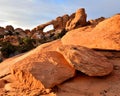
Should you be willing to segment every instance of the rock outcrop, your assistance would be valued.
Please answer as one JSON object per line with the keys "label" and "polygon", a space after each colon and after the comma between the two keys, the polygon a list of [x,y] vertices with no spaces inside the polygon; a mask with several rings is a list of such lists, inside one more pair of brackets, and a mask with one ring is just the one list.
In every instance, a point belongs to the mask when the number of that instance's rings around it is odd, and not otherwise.
{"label": "rock outcrop", "polygon": [[0,35],[4,35],[5,34],[5,30],[4,27],[0,27]]}
{"label": "rock outcrop", "polygon": [[101,54],[90,49],[84,47],[73,45],[62,45],[64,46],[60,46],[58,49],[59,52],[65,57],[67,61],[75,67],[75,69],[80,71],[90,76],[102,76],[110,74],[113,70],[113,63],[112,65],[110,61],[109,63],[109,60]]}
{"label": "rock outcrop", "polygon": [[5,29],[7,31],[15,32],[14,31],[14,27],[11,25],[7,25]]}
{"label": "rock outcrop", "polygon": [[85,10],[86,9],[82,8],[78,10],[77,9],[76,13],[71,14],[70,16],[66,14],[67,15],[60,16],[56,18],[57,19],[48,22],[44,24],[42,24],[33,29],[32,32],[35,31],[36,32],[40,31],[38,32],[44,34],[43,31],[44,28],[50,25],[53,25],[55,32],[57,30],[61,30],[66,29],[68,31],[73,29],[77,27],[85,26],[87,23],[86,19],[87,17],[86,12],[85,14]]}
{"label": "rock outcrop", "polygon": [[45,87],[46,88],[51,88],[74,76],[75,72],[75,69],[69,65],[69,64],[60,53],[53,51],[48,51],[48,52],[32,54],[33,55],[28,56],[22,60],[18,62],[15,64],[14,65],[11,69],[12,69],[12,73],[19,81],[24,83],[25,85],[30,87],[29,83],[30,85],[31,83],[31,87],[36,87],[38,83],[35,83],[38,81],[39,82],[40,80]]}
{"label": "rock outcrop", "polygon": [[21,28],[16,28],[15,31],[15,33],[17,33],[19,37],[23,38],[27,36],[25,33],[25,31]]}
{"label": "rock outcrop", "polygon": [[101,17],[93,20],[89,20],[87,23],[90,25],[96,26],[97,24],[105,20],[107,18],[103,17]]}
{"label": "rock outcrop", "polygon": [[65,44],[79,45],[91,48],[97,49],[116,50],[120,50],[120,39],[119,41],[120,37],[120,14],[117,14],[112,17],[105,20],[101,22],[97,25],[96,26],[95,28],[89,27],[79,28],[75,30],[69,31],[62,39],[62,43]]}
{"label": "rock outcrop", "polygon": [[48,22],[44,24],[42,24],[33,29],[32,31],[39,32],[41,34],[45,34],[43,32],[44,28],[50,25],[53,25],[55,31],[58,30],[66,29],[65,28],[66,24],[70,17],[70,16],[66,14],[67,15],[60,16],[58,17],[54,20]]}
{"label": "rock outcrop", "polygon": [[57,91],[58,90],[56,93],[57,96],[119,96],[120,94],[120,86],[119,88],[120,84],[120,57],[116,57],[116,54],[120,53],[120,52],[106,51],[108,52],[104,51],[99,51],[99,52],[107,54],[112,54],[112,58],[111,55],[108,60],[113,63],[114,67],[114,69],[112,73],[110,73],[112,74],[107,76],[101,77],[90,77],[80,73],[78,73],[76,77],[72,79],[67,82],[65,82],[62,84],[58,85]]}
{"label": "rock outcrop", "polygon": [[33,53],[36,54],[43,52],[50,51],[56,51],[58,47],[62,45],[61,40],[55,40],[55,41],[43,44],[39,46],[33,50],[30,51],[25,54],[23,53],[24,54],[20,54],[16,56],[9,58],[5,60],[1,63],[0,64],[0,76],[1,78],[7,76],[12,72],[10,70],[11,66],[12,66],[16,63],[29,56],[33,54]]}
{"label": "rock outcrop", "polygon": [[[1,27],[0,28],[1,40],[9,42],[15,41],[14,36],[19,40],[33,38],[36,34],[44,37],[35,40],[39,40],[50,39],[48,38],[43,38],[47,36],[51,38],[55,41],[39,45],[39,46],[32,50],[26,53],[20,54],[18,55],[3,61],[0,65],[0,96],[119,96],[120,94],[120,41],[120,14],[116,14],[116,15],[112,17],[107,19],[103,18],[99,18],[91,21],[86,22],[86,14],[84,9],[80,9],[75,13],[70,16],[66,15],[57,18],[45,24],[38,26],[32,30],[24,30],[20,28],[15,29],[12,33],[13,29],[10,25],[6,29]],[[43,33],[43,29],[50,24],[54,24],[54,29],[50,31],[46,34]],[[70,30],[62,39],[54,40],[53,35],[56,37],[62,36],[60,38],[66,33],[65,27],[69,29],[66,30]],[[22,46],[25,43],[20,42]],[[35,43],[34,41],[30,44]],[[57,32],[53,33],[52,31]]]}
{"label": "rock outcrop", "polygon": [[78,10],[77,10],[75,14],[75,17],[74,18],[69,20],[66,25],[66,28],[65,29],[69,31],[70,30],[74,29],[79,26],[79,27],[84,26],[86,25],[86,21],[87,15],[85,12],[85,10],[86,9],[82,8]]}

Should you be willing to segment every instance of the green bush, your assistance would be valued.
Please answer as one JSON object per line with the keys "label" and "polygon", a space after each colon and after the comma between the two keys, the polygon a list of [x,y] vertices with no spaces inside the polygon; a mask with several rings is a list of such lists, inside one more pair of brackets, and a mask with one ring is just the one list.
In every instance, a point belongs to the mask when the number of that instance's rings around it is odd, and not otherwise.
{"label": "green bush", "polygon": [[0,45],[1,45],[1,49],[0,50],[3,56],[3,57],[8,58],[12,53],[13,55],[16,50],[16,47],[9,42],[1,42]]}
{"label": "green bush", "polygon": [[19,38],[19,43],[21,44],[17,47],[18,51],[18,52],[22,53],[30,50],[34,48],[35,48],[34,43],[36,42],[35,39],[31,39],[30,37],[27,37],[23,38]]}

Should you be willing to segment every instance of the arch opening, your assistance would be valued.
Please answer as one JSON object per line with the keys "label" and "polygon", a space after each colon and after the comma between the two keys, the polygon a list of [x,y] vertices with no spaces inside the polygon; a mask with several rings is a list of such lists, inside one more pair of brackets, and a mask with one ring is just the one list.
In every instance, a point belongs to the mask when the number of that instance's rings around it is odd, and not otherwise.
{"label": "arch opening", "polygon": [[51,24],[47,26],[43,29],[43,32],[47,32],[53,30],[54,30],[54,26]]}

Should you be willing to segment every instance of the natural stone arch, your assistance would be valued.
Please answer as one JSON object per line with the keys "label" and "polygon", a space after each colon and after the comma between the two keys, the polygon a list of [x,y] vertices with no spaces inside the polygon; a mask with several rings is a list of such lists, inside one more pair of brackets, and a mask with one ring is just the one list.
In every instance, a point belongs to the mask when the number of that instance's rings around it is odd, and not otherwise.
{"label": "natural stone arch", "polygon": [[54,25],[52,24],[45,26],[43,30],[43,32],[47,32],[52,30],[56,30],[54,29]]}

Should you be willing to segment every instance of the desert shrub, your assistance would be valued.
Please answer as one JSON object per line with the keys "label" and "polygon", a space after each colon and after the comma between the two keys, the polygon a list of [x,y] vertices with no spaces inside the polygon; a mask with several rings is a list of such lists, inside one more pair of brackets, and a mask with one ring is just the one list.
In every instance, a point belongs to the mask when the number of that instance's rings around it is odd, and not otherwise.
{"label": "desert shrub", "polygon": [[19,43],[21,44],[17,47],[18,51],[18,52],[22,53],[30,50],[34,48],[35,48],[34,43],[36,42],[35,39],[31,39],[30,37],[27,37],[23,38],[19,38]]}
{"label": "desert shrub", "polygon": [[4,35],[0,35],[0,38],[4,38]]}
{"label": "desert shrub", "polygon": [[48,38],[46,37],[39,39],[39,43],[41,44],[46,43]]}
{"label": "desert shrub", "polygon": [[0,43],[1,49],[0,50],[2,54],[3,57],[8,58],[12,53],[13,55],[16,50],[16,46],[13,45],[9,42],[2,42]]}
{"label": "desert shrub", "polygon": [[52,33],[51,35],[50,33],[50,38],[52,38],[55,34],[56,33]]}
{"label": "desert shrub", "polygon": [[64,28],[61,32],[60,34],[59,32],[59,38],[62,38],[67,32]]}

